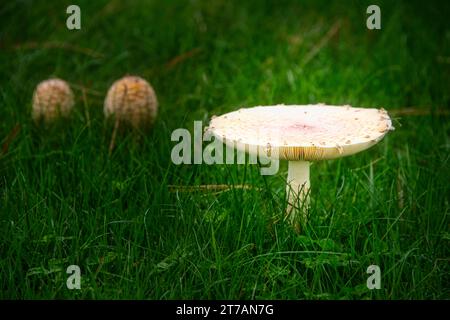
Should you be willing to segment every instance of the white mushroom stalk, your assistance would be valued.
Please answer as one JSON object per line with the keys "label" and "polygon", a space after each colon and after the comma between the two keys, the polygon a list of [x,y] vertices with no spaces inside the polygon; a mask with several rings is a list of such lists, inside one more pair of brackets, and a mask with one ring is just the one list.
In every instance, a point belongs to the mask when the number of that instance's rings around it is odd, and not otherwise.
{"label": "white mushroom stalk", "polygon": [[238,110],[212,119],[208,130],[218,139],[230,146],[253,154],[261,150],[276,150],[275,155],[279,159],[289,160],[286,187],[287,202],[286,207],[286,219],[299,231],[300,221],[306,222],[309,205],[310,181],[310,163],[314,161],[338,158],[354,154],[369,148],[381,140],[389,130],[393,130],[391,120],[387,113],[384,109],[355,108],[350,106],[330,106],[319,104],[317,105],[290,105],[262,106]]}
{"label": "white mushroom stalk", "polygon": [[297,210],[303,213],[302,219],[306,222],[306,216],[309,205],[310,177],[310,162],[301,160],[297,161],[289,161],[288,166],[288,171],[286,192],[287,198],[287,207],[286,212],[291,224],[293,224],[298,229],[295,212]]}

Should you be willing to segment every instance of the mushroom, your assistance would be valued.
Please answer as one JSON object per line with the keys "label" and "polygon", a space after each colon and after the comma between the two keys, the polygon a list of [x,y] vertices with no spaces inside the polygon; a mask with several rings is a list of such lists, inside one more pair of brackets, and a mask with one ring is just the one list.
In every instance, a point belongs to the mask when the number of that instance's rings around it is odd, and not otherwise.
{"label": "mushroom", "polygon": [[40,82],[37,86],[33,94],[32,111],[32,119],[37,122],[41,120],[48,123],[53,121],[60,117],[67,117],[71,112],[74,105],[74,95],[69,85],[63,80],[55,78]]}
{"label": "mushroom", "polygon": [[156,118],[158,107],[158,103],[156,95],[152,87],[147,81],[140,77],[136,76],[126,76],[114,82],[108,91],[104,104],[104,113],[107,118],[113,115],[116,117],[116,121],[125,122],[137,128],[140,127],[147,127],[152,125]]}
{"label": "mushroom", "polygon": [[288,173],[286,191],[287,196],[286,217],[299,233],[299,219],[306,221],[306,215],[308,210],[310,181],[310,162],[327,159],[334,159],[354,154],[369,148],[381,140],[389,130],[393,130],[391,120],[387,113],[384,109],[362,108],[356,108],[348,106],[332,106],[320,104],[316,105],[292,105],[260,106],[251,108],[241,109],[212,119],[209,128],[213,136],[232,148],[255,155],[256,152],[261,157],[261,150],[269,151],[272,158],[288,160]]}

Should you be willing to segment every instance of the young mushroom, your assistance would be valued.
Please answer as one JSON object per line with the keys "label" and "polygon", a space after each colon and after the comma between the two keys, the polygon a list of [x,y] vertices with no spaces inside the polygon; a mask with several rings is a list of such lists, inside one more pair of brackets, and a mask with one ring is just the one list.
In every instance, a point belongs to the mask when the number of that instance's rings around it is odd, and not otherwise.
{"label": "young mushroom", "polygon": [[136,129],[148,129],[154,124],[158,111],[158,102],[157,97],[153,88],[145,79],[137,76],[125,76],[112,84],[107,93],[104,103],[104,113],[106,118],[115,117],[115,122],[109,149],[110,155],[114,147],[116,135],[120,124],[128,125]]}
{"label": "young mushroom", "polygon": [[310,181],[310,162],[327,159],[334,159],[354,154],[369,148],[381,140],[389,130],[393,130],[391,120],[387,113],[384,109],[355,108],[348,106],[331,106],[320,104],[316,105],[291,105],[261,106],[239,110],[211,119],[209,129],[215,137],[230,147],[251,154],[261,156],[261,152],[272,158],[288,160],[288,173],[286,190],[287,196],[286,216],[298,233],[301,218],[305,221],[308,208]]}
{"label": "young mushroom", "polygon": [[107,118],[115,116],[117,121],[123,122],[136,128],[145,127],[150,127],[154,122],[156,118],[158,109],[158,101],[153,87],[143,78],[136,76],[126,76],[112,83],[104,102],[104,113]]}
{"label": "young mushroom", "polygon": [[32,107],[32,117],[35,122],[38,122],[42,120],[46,123],[52,122],[59,118],[68,117],[73,109],[74,103],[74,95],[68,83],[61,79],[53,78],[40,82],[37,86],[33,94]]}

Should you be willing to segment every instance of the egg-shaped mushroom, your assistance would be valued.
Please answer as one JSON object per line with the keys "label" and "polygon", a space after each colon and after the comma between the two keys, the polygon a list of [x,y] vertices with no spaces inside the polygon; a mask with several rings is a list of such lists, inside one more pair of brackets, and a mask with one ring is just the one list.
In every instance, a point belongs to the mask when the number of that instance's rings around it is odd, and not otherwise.
{"label": "egg-shaped mushroom", "polygon": [[158,101],[154,90],[148,82],[142,78],[137,76],[125,76],[112,84],[106,96],[104,104],[104,113],[107,118],[114,116],[119,122],[123,122],[137,128],[152,126],[157,116],[158,106]]}
{"label": "egg-shaped mushroom", "polygon": [[41,120],[45,122],[51,122],[59,118],[69,116],[74,106],[74,95],[68,83],[63,80],[57,78],[53,78],[41,82],[37,86],[33,94],[32,109],[32,118],[37,122]]}

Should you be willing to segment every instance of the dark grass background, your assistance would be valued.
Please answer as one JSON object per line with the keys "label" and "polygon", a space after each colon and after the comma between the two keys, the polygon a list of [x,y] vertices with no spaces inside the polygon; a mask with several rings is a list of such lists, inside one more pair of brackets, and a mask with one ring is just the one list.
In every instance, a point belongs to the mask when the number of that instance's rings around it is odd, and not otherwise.
{"label": "dark grass background", "polygon": [[[0,267],[0,299],[86,298],[103,299],[211,299],[450,299],[449,246],[450,52],[450,3],[443,1],[375,1],[381,7],[382,30],[366,29],[367,1],[111,1],[76,1],[82,12],[82,30],[69,32],[66,27],[66,8],[72,1],[2,1],[0,5]],[[261,104],[304,104],[317,102],[387,108],[397,129],[371,150],[343,159],[316,163],[311,166],[312,202],[309,222],[298,236],[284,223],[286,163],[275,176],[261,176],[257,165],[175,166],[170,162],[171,132],[176,128],[193,129],[193,120],[203,120],[205,126],[212,115]],[[112,127],[103,120],[102,103],[109,85],[124,74],[137,74],[152,82],[160,103],[159,118],[152,131],[141,135],[124,131],[119,135],[114,152],[108,156]],[[70,82],[77,98],[73,119],[47,128],[35,126],[30,117],[32,91],[39,82],[54,75]],[[65,269],[72,264],[82,267],[82,290],[67,290]],[[381,266],[381,290],[366,289],[366,268],[372,264]],[[232,190],[187,192],[181,186],[228,184]],[[254,187],[245,190],[233,187],[243,184]]]}

